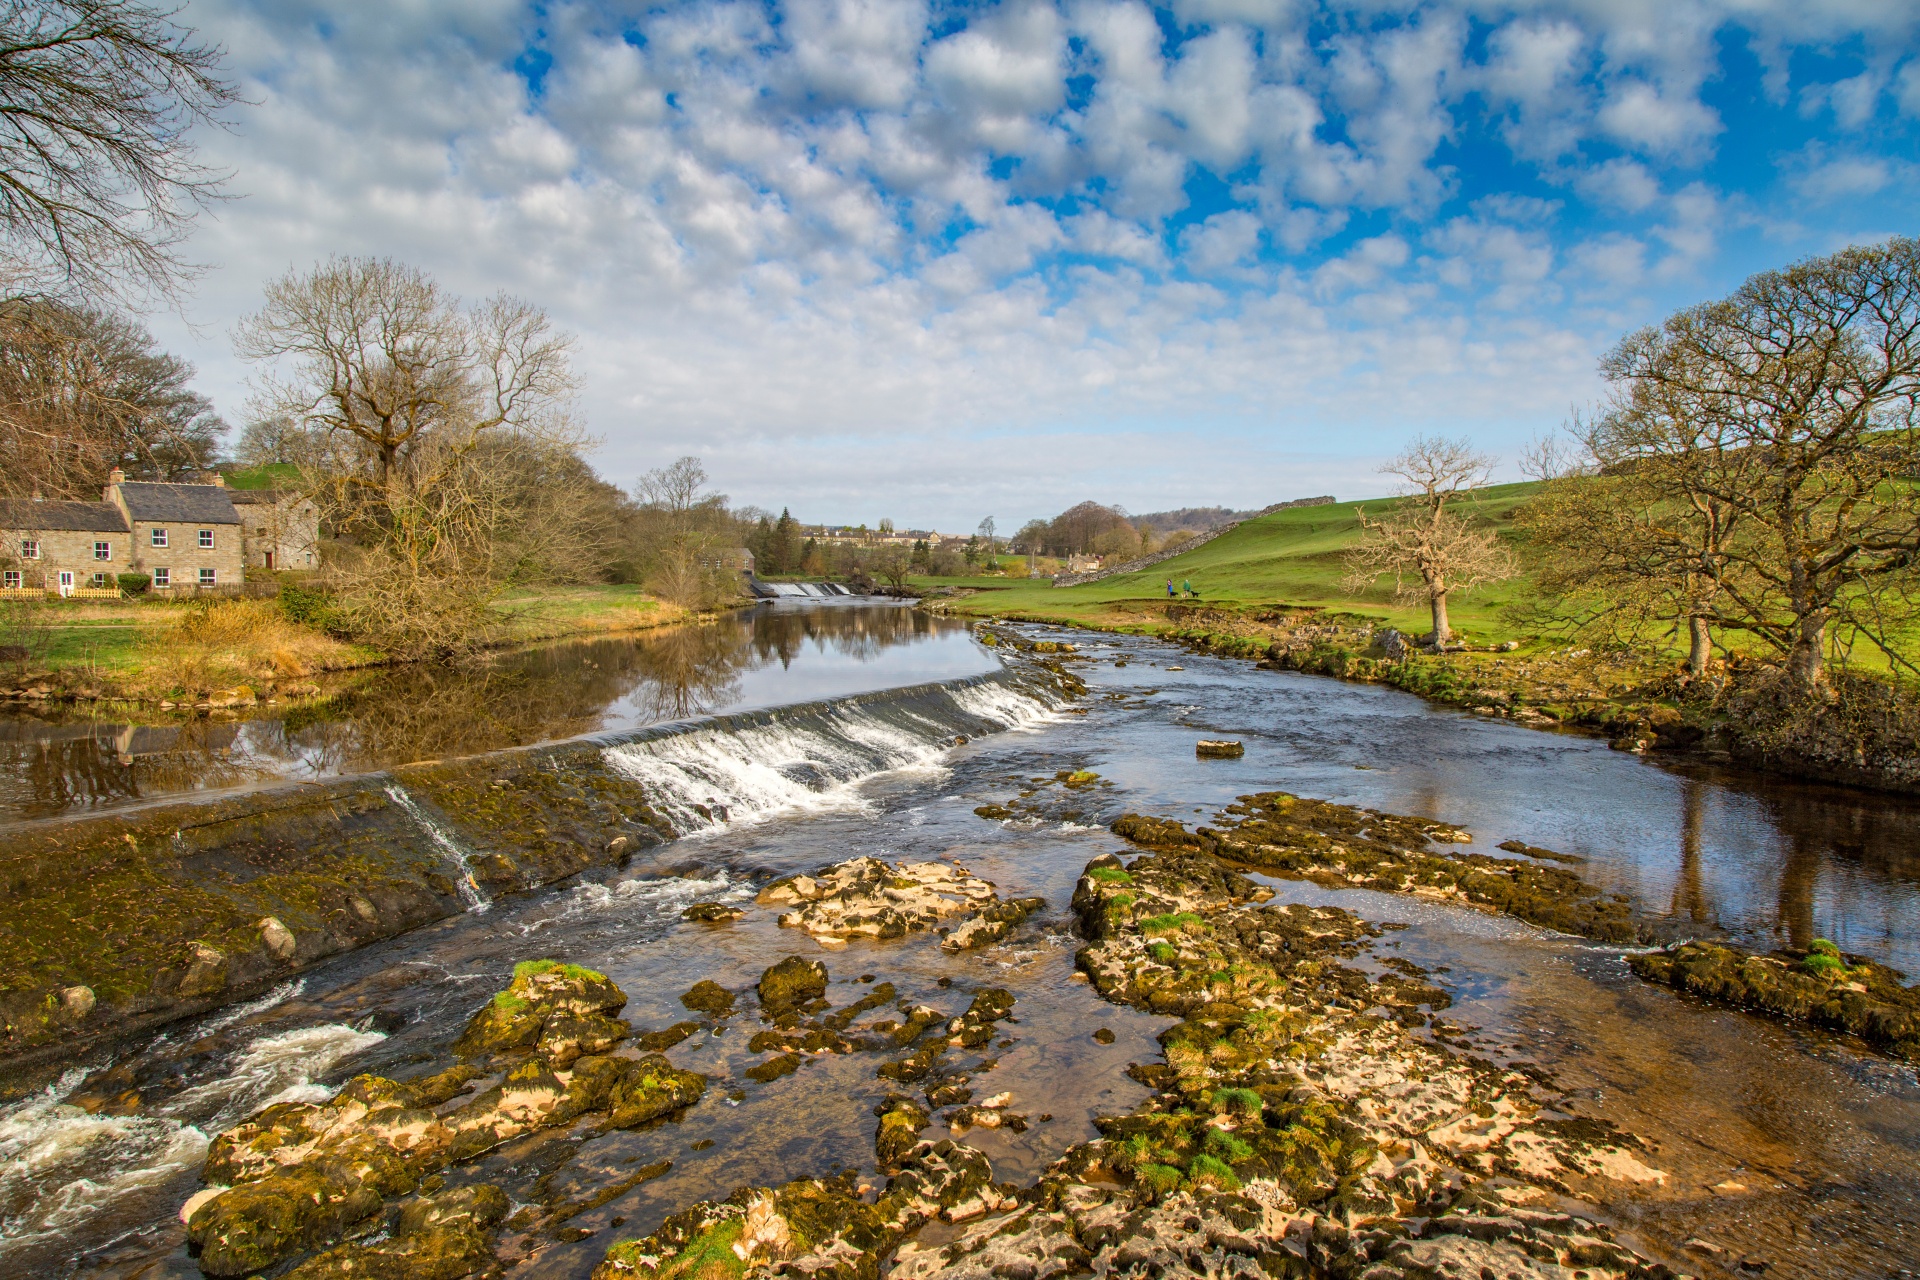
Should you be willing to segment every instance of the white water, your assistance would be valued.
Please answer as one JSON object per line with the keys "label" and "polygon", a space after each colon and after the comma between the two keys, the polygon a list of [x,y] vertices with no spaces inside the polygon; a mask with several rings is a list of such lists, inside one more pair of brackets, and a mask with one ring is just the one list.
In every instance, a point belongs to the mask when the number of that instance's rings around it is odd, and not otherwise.
{"label": "white water", "polygon": [[[684,835],[791,813],[860,810],[867,806],[859,785],[881,774],[910,769],[936,769],[958,733],[1030,728],[1053,718],[1053,712],[1038,698],[1005,685],[987,684],[940,690],[928,696],[934,703],[920,711],[900,704],[844,704],[798,717],[740,728],[718,726],[605,749],[608,765],[644,785],[651,803]],[[960,716],[941,716],[944,710],[958,711]]]}
{"label": "white water", "polygon": [[48,1090],[0,1110],[0,1271],[8,1258],[56,1239],[85,1221],[147,1192],[156,1193],[197,1169],[206,1154],[209,1133],[223,1130],[261,1107],[278,1101],[323,1101],[335,1091],[312,1082],[347,1057],[385,1038],[382,1034],[331,1023],[253,1040],[221,1076],[167,1099],[153,1114],[130,1116],[95,1115],[64,1101],[89,1073],[83,1068],[72,1070]]}
{"label": "white water", "polygon": [[456,885],[470,912],[481,913],[489,909],[490,904],[474,879],[469,860],[470,852],[462,842],[429,814],[420,803],[398,784],[390,784],[384,790],[414,820],[459,872]]}
{"label": "white water", "polygon": [[852,592],[839,583],[816,583],[762,582],[758,584],[775,596],[821,598],[837,596],[852,596]]}

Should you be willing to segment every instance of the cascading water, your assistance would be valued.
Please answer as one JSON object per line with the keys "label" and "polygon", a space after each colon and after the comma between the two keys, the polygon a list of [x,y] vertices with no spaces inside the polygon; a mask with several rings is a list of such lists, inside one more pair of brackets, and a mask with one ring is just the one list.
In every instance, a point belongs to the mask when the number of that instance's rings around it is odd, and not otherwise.
{"label": "cascading water", "polygon": [[851,597],[854,593],[842,584],[827,582],[814,583],[810,582],[759,582],[758,586],[773,597],[790,598],[810,598]]}
{"label": "cascading water", "polygon": [[[331,1097],[336,1089],[312,1083],[345,1059],[387,1038],[382,1033],[325,1023],[251,1041],[217,1076],[186,1089],[146,1115],[93,1114],[65,1100],[89,1074],[88,1068],[75,1068],[49,1089],[0,1110],[0,1269],[12,1274],[7,1261],[49,1246],[91,1218],[120,1209],[143,1196],[172,1196],[169,1185],[190,1177],[205,1157],[210,1137],[264,1106],[279,1102],[316,1102]],[[196,1039],[217,1033],[223,1023],[204,1023],[193,1030]]]}
{"label": "cascading water", "polygon": [[485,912],[490,904],[474,879],[469,860],[470,852],[461,841],[428,813],[420,803],[398,783],[385,786],[386,794],[410,816],[442,853],[459,870],[456,885],[470,912]]}
{"label": "cascading water", "polygon": [[674,734],[607,748],[603,754],[611,767],[645,785],[651,801],[682,835],[785,813],[861,808],[858,785],[882,773],[935,766],[959,737],[1035,726],[1055,718],[1052,708],[1038,694],[999,681],[933,688],[914,698],[880,701],[854,699],[756,719],[731,718]]}

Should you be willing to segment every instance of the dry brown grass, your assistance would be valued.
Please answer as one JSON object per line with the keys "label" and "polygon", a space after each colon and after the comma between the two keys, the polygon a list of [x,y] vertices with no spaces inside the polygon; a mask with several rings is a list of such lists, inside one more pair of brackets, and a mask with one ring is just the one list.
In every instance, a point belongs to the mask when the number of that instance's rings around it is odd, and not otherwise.
{"label": "dry brown grass", "polygon": [[292,679],[330,668],[354,665],[356,655],[351,646],[289,621],[272,599],[219,600],[143,629],[140,646],[154,677],[189,690],[208,691],[251,681]]}

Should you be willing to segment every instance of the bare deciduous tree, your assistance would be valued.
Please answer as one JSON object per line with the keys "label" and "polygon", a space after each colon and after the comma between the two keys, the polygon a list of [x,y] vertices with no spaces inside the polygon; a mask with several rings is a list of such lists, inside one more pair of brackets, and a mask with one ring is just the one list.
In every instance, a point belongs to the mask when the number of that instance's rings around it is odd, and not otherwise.
{"label": "bare deciduous tree", "polygon": [[708,608],[738,597],[741,591],[735,554],[744,541],[740,523],[728,509],[726,495],[707,492],[708,477],[698,458],[684,456],[668,466],[648,472],[635,485],[635,495],[641,503],[636,535],[644,582],[655,594],[689,608]]}
{"label": "bare deciduous tree", "polygon": [[570,339],[554,330],[544,311],[504,295],[467,307],[418,270],[386,259],[335,259],[308,273],[292,273],[267,286],[265,307],[239,325],[235,346],[245,359],[291,362],[291,373],[278,379],[270,375],[259,387],[259,416],[285,416],[305,426],[337,432],[363,443],[371,465],[366,479],[384,489],[392,485],[407,455],[430,440],[438,457],[471,448],[489,431],[552,439],[564,437],[574,382],[569,363]]}
{"label": "bare deciduous tree", "polygon": [[0,246],[14,276],[8,291],[34,290],[96,297],[134,291],[169,294],[189,271],[177,250],[193,213],[218,192],[219,177],[194,161],[186,136],[193,126],[215,122],[221,109],[239,100],[236,89],[218,76],[221,51],[174,22],[179,10],[125,0],[5,0],[0,5]]}
{"label": "bare deciduous tree", "polygon": [[1397,599],[1424,599],[1431,609],[1433,646],[1442,647],[1452,638],[1447,608],[1450,596],[1513,574],[1512,560],[1492,530],[1475,526],[1453,508],[1462,494],[1486,481],[1492,463],[1463,440],[1420,437],[1379,469],[1402,479],[1405,498],[1380,519],[1370,518],[1362,508],[1354,508],[1365,536],[1347,555],[1347,582],[1350,589],[1364,589],[1384,574],[1394,574]]}
{"label": "bare deciduous tree", "polygon": [[1833,624],[1878,646],[1898,666],[1915,666],[1896,642],[1898,628],[1912,616],[1905,603],[1920,557],[1920,506],[1914,490],[1920,459],[1920,241],[1897,237],[1883,245],[1854,249],[1754,276],[1726,300],[1691,308],[1623,340],[1602,364],[1614,394],[1589,436],[1599,460],[1614,472],[1633,475],[1675,506],[1710,506],[1738,525],[1716,548],[1711,621],[1757,637],[1781,656],[1801,692],[1818,691]]}
{"label": "bare deciduous tree", "polygon": [[0,470],[0,498],[22,498],[37,492],[47,498],[94,499],[108,471],[117,466],[142,479],[185,479],[212,465],[225,427],[206,398],[188,388],[193,366],[157,349],[151,334],[133,320],[106,311],[43,300],[17,299],[0,302],[0,452],[8,461]]}

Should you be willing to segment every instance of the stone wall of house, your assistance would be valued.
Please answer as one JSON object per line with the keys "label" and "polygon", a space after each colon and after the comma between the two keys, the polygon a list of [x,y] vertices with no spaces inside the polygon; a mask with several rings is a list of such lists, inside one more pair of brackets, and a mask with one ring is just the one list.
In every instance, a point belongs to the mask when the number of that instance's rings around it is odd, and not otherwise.
{"label": "stone wall of house", "polygon": [[287,494],[276,503],[235,501],[236,510],[242,521],[245,563],[248,568],[283,570],[304,570],[318,568],[318,509],[311,500],[296,494]]}
{"label": "stone wall of house", "polygon": [[[126,532],[88,532],[68,530],[0,530],[0,548],[6,569],[23,573],[23,586],[52,588],[57,584],[59,571],[67,570],[75,573],[75,586],[91,586],[94,573],[104,573],[111,576],[134,571],[130,565],[130,538]],[[21,542],[28,539],[38,541],[39,558],[31,561],[21,557]],[[105,560],[95,559],[94,545],[98,540],[109,543],[110,557]]]}
{"label": "stone wall of house", "polygon": [[[152,576],[156,569],[164,567],[169,571],[167,589],[201,586],[200,570],[214,569],[216,586],[238,586],[244,582],[243,542],[240,525],[134,521],[132,569]],[[199,546],[199,532],[204,529],[212,530],[214,546],[210,549]],[[166,530],[168,546],[158,548],[151,543],[155,529]]]}

